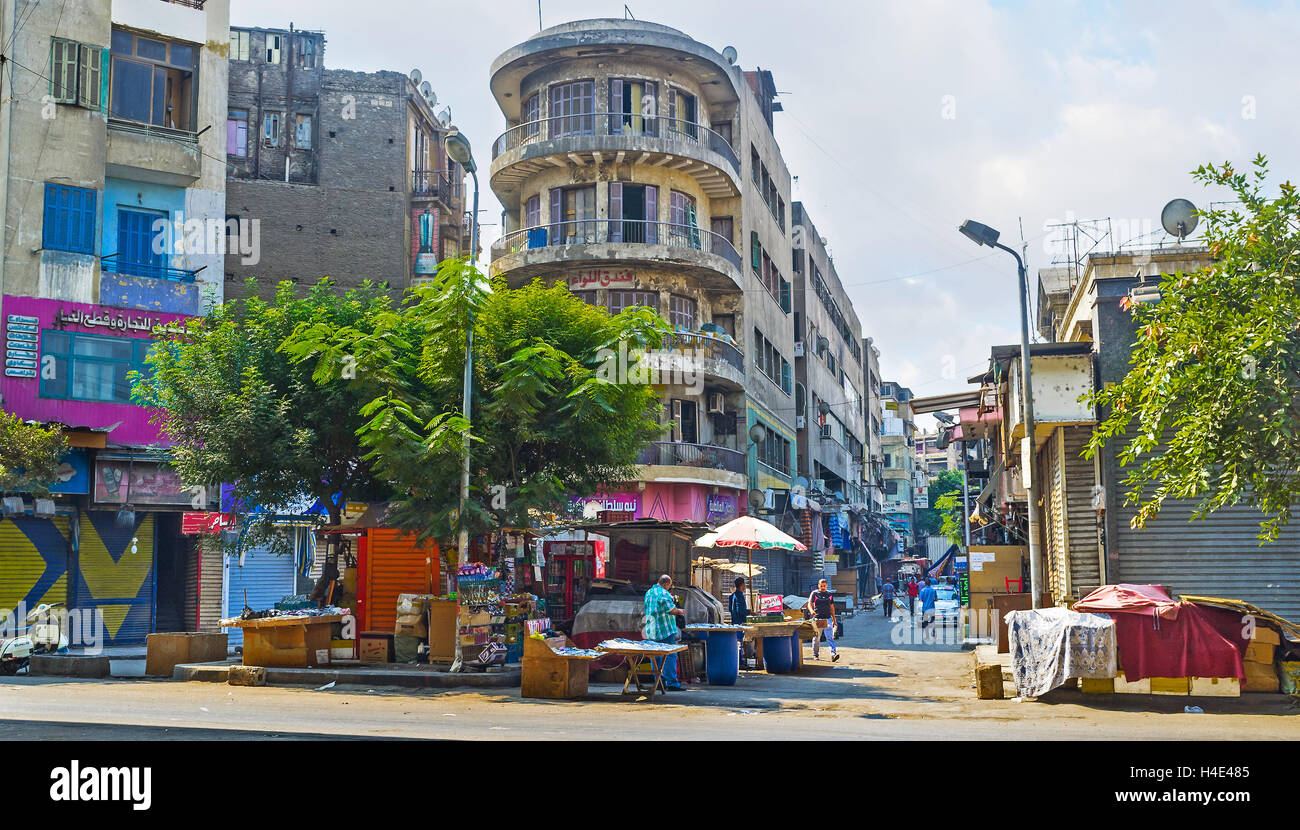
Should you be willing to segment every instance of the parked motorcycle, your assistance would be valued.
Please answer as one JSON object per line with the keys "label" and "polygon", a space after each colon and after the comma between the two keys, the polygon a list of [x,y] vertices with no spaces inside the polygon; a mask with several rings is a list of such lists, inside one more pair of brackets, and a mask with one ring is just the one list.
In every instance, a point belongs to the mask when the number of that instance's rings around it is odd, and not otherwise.
{"label": "parked motorcycle", "polygon": [[[58,606],[43,603],[35,607],[27,616],[23,632],[0,641],[0,675],[13,675],[30,666],[30,656],[37,654],[66,652],[68,648],[68,638],[62,630],[63,615],[54,613]],[[0,619],[0,626],[6,625],[9,621],[10,612]]]}

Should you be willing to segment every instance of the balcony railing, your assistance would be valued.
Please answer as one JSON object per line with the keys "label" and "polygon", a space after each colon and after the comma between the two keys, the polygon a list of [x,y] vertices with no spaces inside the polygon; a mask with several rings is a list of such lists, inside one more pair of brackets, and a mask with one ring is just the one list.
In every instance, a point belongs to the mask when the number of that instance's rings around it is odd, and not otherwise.
{"label": "balcony railing", "polygon": [[744,373],[744,363],[742,351],[732,344],[718,338],[707,335],[687,332],[675,332],[665,338],[665,348],[686,351],[693,351],[706,357],[726,362],[740,372]]}
{"label": "balcony railing", "polygon": [[169,139],[184,143],[198,145],[198,133],[188,130],[171,128],[125,119],[112,115],[108,120],[109,127],[119,131]]}
{"label": "balcony railing", "polygon": [[739,270],[742,266],[739,254],[729,239],[712,231],[688,225],[641,220],[609,220],[588,219],[566,221],[521,229],[504,235],[493,246],[493,257],[526,249],[575,244],[654,244],[705,251],[724,258]]}
{"label": "balcony railing", "polygon": [[737,175],[740,171],[740,161],[729,141],[723,136],[705,125],[678,119],[643,116],[639,113],[609,112],[594,112],[571,115],[548,117],[521,123],[507,130],[497,138],[493,145],[493,159],[524,144],[571,136],[622,135],[657,137],[684,140],[699,144],[725,157]]}
{"label": "balcony railing", "polygon": [[459,183],[454,181],[448,176],[446,171],[437,171],[417,170],[412,173],[411,193],[413,197],[439,199],[449,203],[460,195]]}
{"label": "balcony railing", "polygon": [[148,263],[139,263],[121,259],[119,253],[101,257],[101,271],[107,273],[115,273],[123,275],[145,277],[180,282],[195,282],[197,273],[203,269],[190,270]]}
{"label": "balcony railing", "polygon": [[728,448],[710,445],[676,442],[654,442],[639,453],[637,464],[645,465],[679,466],[723,470],[742,475],[746,475],[746,458],[744,453]]}

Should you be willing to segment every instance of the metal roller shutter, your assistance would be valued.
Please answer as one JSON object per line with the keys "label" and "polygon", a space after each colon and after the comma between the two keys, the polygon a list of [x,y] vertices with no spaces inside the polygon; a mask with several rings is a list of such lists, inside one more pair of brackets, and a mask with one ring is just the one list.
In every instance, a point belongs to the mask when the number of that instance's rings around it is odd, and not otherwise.
{"label": "metal roller shutter", "polygon": [[65,515],[51,518],[17,517],[0,519],[0,609],[15,609],[24,601],[29,609],[41,603],[58,604],[66,603],[70,521]]}
{"label": "metal roller shutter", "polygon": [[1278,540],[1261,546],[1257,538],[1261,513],[1247,507],[1222,507],[1205,520],[1190,522],[1192,503],[1170,501],[1142,530],[1130,529],[1129,522],[1137,510],[1117,504],[1116,537],[1113,552],[1118,554],[1118,565],[1111,577],[1114,582],[1162,584],[1175,594],[1204,595],[1240,599],[1288,619],[1300,621],[1300,527],[1294,525],[1284,530]]}
{"label": "metal roller shutter", "polygon": [[197,555],[199,564],[199,599],[197,630],[204,632],[215,632],[220,630],[219,622],[223,615],[225,577],[223,565],[223,558],[219,538],[215,536],[202,536],[198,545]]}
{"label": "metal roller shutter", "polygon": [[[293,557],[289,555],[276,555],[266,548],[252,548],[244,552],[242,559],[236,554],[228,554],[225,558],[225,598],[223,618],[239,616],[245,606],[257,611],[270,609],[286,596],[293,594],[296,583]],[[229,635],[228,642],[231,646],[242,644],[242,628],[226,629]]]}
{"label": "metal roller shutter", "polygon": [[82,610],[97,610],[103,614],[105,642],[112,645],[142,643],[153,629],[155,594],[155,514],[137,512],[135,526],[119,528],[116,523],[117,511],[88,511],[81,515],[75,586],[71,600]]}
{"label": "metal roller shutter", "polygon": [[365,630],[391,632],[395,624],[397,597],[401,593],[423,594],[430,593],[440,585],[439,550],[435,542],[417,547],[415,536],[387,528],[374,528],[369,531],[366,558],[365,587],[359,586],[358,620]]}
{"label": "metal roller shutter", "polygon": [[1096,482],[1095,461],[1081,457],[1091,431],[1089,427],[1065,428],[1063,434],[1066,510],[1065,518],[1068,530],[1066,551],[1069,561],[1069,594],[1078,600],[1089,589],[1102,584],[1100,560],[1099,527],[1097,510],[1093,505],[1093,492]]}

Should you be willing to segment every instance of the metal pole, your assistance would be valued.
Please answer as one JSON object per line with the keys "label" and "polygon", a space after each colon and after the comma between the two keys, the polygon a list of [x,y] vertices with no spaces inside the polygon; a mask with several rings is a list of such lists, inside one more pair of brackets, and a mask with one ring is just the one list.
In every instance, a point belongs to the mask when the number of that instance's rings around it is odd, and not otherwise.
{"label": "metal pole", "polygon": [[[1022,402],[1026,435],[1029,448],[1027,463],[1032,467],[1036,455],[1034,451],[1035,429],[1033,409],[1027,277],[1025,265],[1020,255],[1013,249],[997,242],[996,246],[1010,253],[1016,258],[1018,269],[1019,302],[1021,321]],[[1031,599],[1033,608],[1040,608],[1042,591],[1040,557],[1036,512],[1040,496],[1039,476],[1030,468],[1029,476],[1027,522],[1030,563]],[[1022,465],[1026,462],[1022,451]]]}
{"label": "metal pole", "polygon": [[[464,451],[459,498],[459,511],[458,516],[461,522],[459,541],[458,564],[463,565],[468,564],[468,529],[465,523],[465,508],[468,498],[471,456],[471,444],[467,435]],[[471,423],[472,410],[473,314],[471,310],[469,315],[466,334],[465,363],[463,378],[463,404],[462,415],[467,424]],[[476,171],[471,173],[474,185],[473,211],[471,217],[470,240],[471,255],[469,262],[476,271],[478,224],[479,186]]]}

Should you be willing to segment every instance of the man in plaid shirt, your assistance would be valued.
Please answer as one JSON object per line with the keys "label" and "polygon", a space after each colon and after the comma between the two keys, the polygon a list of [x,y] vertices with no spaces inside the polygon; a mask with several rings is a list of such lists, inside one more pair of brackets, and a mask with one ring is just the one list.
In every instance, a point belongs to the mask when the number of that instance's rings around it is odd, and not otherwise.
{"label": "man in plaid shirt", "polygon": [[[644,640],[675,644],[679,641],[679,634],[674,615],[684,616],[684,610],[677,607],[676,602],[668,590],[672,584],[671,576],[665,574],[659,577],[658,582],[647,591],[644,598],[644,618],[642,634]],[[664,688],[671,690],[682,690],[677,673],[678,655],[674,654],[666,658],[663,672]]]}

